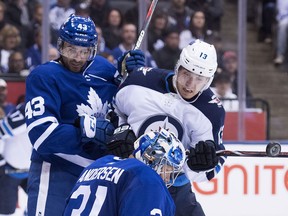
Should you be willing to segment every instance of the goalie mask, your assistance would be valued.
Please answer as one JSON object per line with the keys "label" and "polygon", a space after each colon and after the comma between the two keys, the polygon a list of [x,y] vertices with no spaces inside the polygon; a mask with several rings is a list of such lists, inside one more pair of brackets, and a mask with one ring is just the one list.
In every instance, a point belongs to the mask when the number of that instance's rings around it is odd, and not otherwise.
{"label": "goalie mask", "polygon": [[173,133],[169,133],[166,129],[162,129],[158,132],[150,132],[141,136],[136,140],[134,145],[135,149],[133,153],[133,156],[146,164],[156,171],[162,178],[166,184],[167,187],[170,187],[175,181],[184,163],[185,159],[185,150],[182,143],[179,141]]}
{"label": "goalie mask", "polygon": [[[94,22],[88,17],[88,18],[74,15],[76,14],[71,14],[67,20],[63,23],[59,30],[59,36],[57,46],[59,53],[64,56],[70,58],[75,58],[76,55],[83,59],[91,60],[95,57],[97,50],[97,43],[98,37],[96,29]],[[71,46],[67,51],[64,47],[64,42],[69,43]]]}

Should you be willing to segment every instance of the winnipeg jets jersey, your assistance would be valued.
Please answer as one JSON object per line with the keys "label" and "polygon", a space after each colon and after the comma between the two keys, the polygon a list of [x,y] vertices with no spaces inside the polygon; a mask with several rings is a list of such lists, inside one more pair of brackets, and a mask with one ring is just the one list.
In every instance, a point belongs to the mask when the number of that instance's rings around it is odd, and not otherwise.
{"label": "winnipeg jets jersey", "polygon": [[97,160],[84,170],[72,191],[70,198],[68,200],[64,214],[65,216],[76,215],[114,216],[130,216],[134,215],[141,216],[174,216],[175,206],[173,201],[163,181],[157,173],[149,167],[136,159],[121,159],[112,155],[108,155]]}
{"label": "winnipeg jets jersey", "polygon": [[37,161],[46,161],[57,164],[67,171],[77,175],[79,175],[83,168],[91,163],[97,158],[103,155],[99,149],[99,155],[96,154],[92,155],[82,150],[80,129],[73,125],[76,118],[84,113],[95,116],[97,118],[104,118],[107,111],[107,106],[111,101],[117,90],[117,86],[114,81],[118,73],[115,67],[104,58],[98,55],[86,68],[83,73],[75,73],[70,71],[57,61],[51,61],[35,68],[26,79],[26,105],[25,112],[28,134],[31,142],[34,148],[31,159]]}
{"label": "winnipeg jets jersey", "polygon": [[[213,93],[210,89],[205,90],[197,99],[194,103],[189,103],[178,96],[173,87],[172,78],[175,72],[159,69],[141,67],[130,74],[120,87],[115,98],[115,104],[116,110],[120,117],[119,124],[127,123],[130,124],[135,134],[139,136],[151,130],[155,131],[164,128],[174,133],[182,142],[186,149],[193,147],[200,141],[207,140],[214,140],[217,145],[218,149],[223,149],[222,140],[222,135],[225,113],[220,101]],[[221,166],[224,162],[224,158],[221,158],[219,166],[209,172],[202,172],[198,173],[187,170],[192,172],[191,180],[198,181],[203,181],[212,179],[219,170]]]}
{"label": "winnipeg jets jersey", "polygon": [[0,138],[4,144],[3,155],[7,163],[8,163],[15,168],[20,169],[28,169],[30,165],[30,158],[32,150],[32,147],[27,134],[26,130],[25,117],[25,103],[20,104],[13,110],[4,118],[0,120]]}

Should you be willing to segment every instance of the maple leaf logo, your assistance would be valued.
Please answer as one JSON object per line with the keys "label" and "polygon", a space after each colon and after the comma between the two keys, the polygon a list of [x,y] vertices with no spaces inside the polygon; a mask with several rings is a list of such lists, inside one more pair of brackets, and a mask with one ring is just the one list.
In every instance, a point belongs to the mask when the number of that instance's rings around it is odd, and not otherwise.
{"label": "maple leaf logo", "polygon": [[103,104],[97,93],[96,94],[95,90],[90,87],[90,89],[88,93],[88,98],[87,102],[91,105],[86,105],[82,103],[80,104],[82,105],[77,105],[77,107],[76,111],[77,111],[79,116],[86,114],[91,116],[95,116],[97,118],[99,117],[104,118],[108,109],[108,103],[107,101]]}

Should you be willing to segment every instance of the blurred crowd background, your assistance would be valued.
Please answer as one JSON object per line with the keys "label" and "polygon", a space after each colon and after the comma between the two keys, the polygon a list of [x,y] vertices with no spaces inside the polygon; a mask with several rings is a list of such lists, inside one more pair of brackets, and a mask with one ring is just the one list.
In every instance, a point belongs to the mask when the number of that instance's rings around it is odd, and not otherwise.
{"label": "blurred crowd background", "polygon": [[[140,0],[50,0],[50,6],[48,17],[43,17],[43,6],[44,0],[1,0],[0,5],[0,76],[4,82],[11,77],[20,77],[24,79],[38,65],[42,63],[41,55],[42,37],[42,20],[49,19],[49,47],[48,51],[49,61],[60,57],[57,48],[58,29],[65,19],[72,13],[83,16],[90,16],[97,26],[98,37],[98,55],[104,56],[117,67],[117,60],[124,52],[133,48],[138,36],[139,27],[139,6]],[[227,111],[238,111],[237,91],[238,87],[237,81],[238,71],[238,54],[236,46],[231,46],[227,49],[225,38],[222,30],[226,24],[222,19],[226,15],[225,7],[227,3],[237,5],[238,0],[159,0],[158,4],[146,34],[147,38],[146,61],[146,66],[163,68],[173,70],[182,48],[197,39],[205,41],[214,45],[218,55],[218,69],[212,86],[215,93],[223,102]],[[277,66],[286,65],[287,59],[288,0],[248,0],[247,5],[247,23],[254,23],[258,43],[268,44],[273,57],[270,61],[271,65]],[[248,80],[246,84],[246,98],[253,98],[253,91]],[[146,3],[148,8],[151,0],[142,0]],[[17,102],[21,101],[25,97],[21,96]],[[5,95],[2,102],[0,103],[5,104]],[[249,102],[248,107],[255,106]]]}

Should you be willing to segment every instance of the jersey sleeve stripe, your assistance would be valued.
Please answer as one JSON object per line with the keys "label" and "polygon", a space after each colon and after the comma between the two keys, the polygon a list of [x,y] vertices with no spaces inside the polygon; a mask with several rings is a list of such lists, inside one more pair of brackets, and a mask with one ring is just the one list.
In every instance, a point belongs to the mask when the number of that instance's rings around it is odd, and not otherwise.
{"label": "jersey sleeve stripe", "polygon": [[5,132],[2,128],[0,124],[0,134],[1,140],[5,134]]}
{"label": "jersey sleeve stripe", "polygon": [[49,117],[47,117],[39,119],[35,121],[30,124],[29,125],[27,128],[28,133],[35,127],[47,122],[50,122],[57,123],[57,125],[59,124],[56,118],[51,116]]}
{"label": "jersey sleeve stripe", "polygon": [[36,212],[40,212],[39,213],[41,216],[41,212],[45,213],[45,208],[47,197],[49,185],[50,172],[51,164],[47,162],[43,162],[41,173],[40,180],[39,192],[37,200]]}
{"label": "jersey sleeve stripe", "polygon": [[12,131],[8,124],[7,124],[5,120],[1,122],[3,123],[1,124],[4,129],[6,132],[6,134],[10,135],[12,138],[13,134]]}
{"label": "jersey sleeve stripe", "polygon": [[89,165],[93,162],[94,162],[94,160],[90,160],[85,158],[78,155],[72,155],[60,153],[58,153],[54,154],[64,159],[73,163],[82,167],[85,167]]}
{"label": "jersey sleeve stripe", "polygon": [[36,141],[33,146],[34,146],[34,148],[36,151],[43,142],[54,130],[59,124],[60,123],[52,123],[45,131]]}
{"label": "jersey sleeve stripe", "polygon": [[24,124],[18,127],[13,129],[12,132],[13,130],[13,135],[16,136],[21,134],[25,132],[26,130],[26,124]]}

